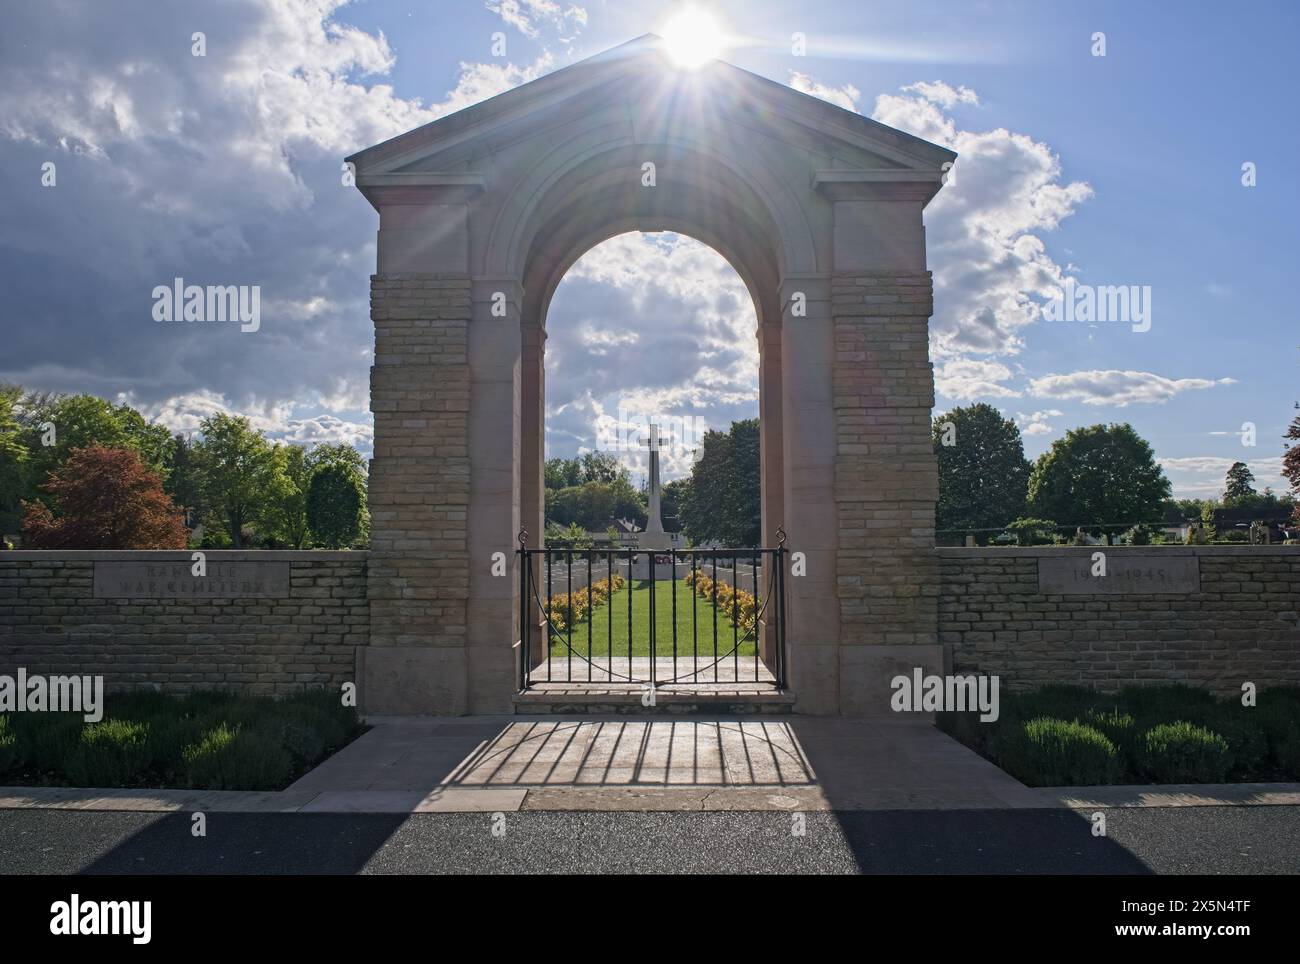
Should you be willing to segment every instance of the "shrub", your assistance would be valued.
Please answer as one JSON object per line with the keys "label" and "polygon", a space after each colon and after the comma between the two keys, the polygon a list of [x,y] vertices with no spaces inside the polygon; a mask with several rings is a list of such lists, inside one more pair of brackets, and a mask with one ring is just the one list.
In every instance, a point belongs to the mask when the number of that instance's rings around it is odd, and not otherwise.
{"label": "shrub", "polygon": [[1207,715],[1196,722],[1222,737],[1228,745],[1230,760],[1230,774],[1238,780],[1259,776],[1266,767],[1269,755],[1269,742],[1263,722],[1256,709],[1249,709],[1238,706],[1227,705],[1220,707],[1216,713]]}
{"label": "shrub", "polygon": [[298,764],[310,763],[343,744],[354,732],[357,726],[355,711],[342,705],[337,695],[331,691],[316,691],[311,693],[293,696],[279,704],[274,719],[264,724],[268,729],[274,728],[278,732],[281,743]]}
{"label": "shrub", "polygon": [[564,632],[570,629],[570,615],[574,626],[579,625],[588,619],[596,607],[604,603],[612,593],[621,589],[626,583],[626,578],[619,574],[615,574],[580,590],[550,597],[546,609],[546,615],[553,629],[559,632]]}
{"label": "shrub", "polygon": [[13,722],[19,738],[18,746],[23,763],[42,774],[62,771],[64,763],[80,744],[83,721],[81,715],[74,713],[23,713],[15,715]]}
{"label": "shrub", "polygon": [[1040,717],[1025,722],[1011,725],[996,743],[995,749],[1001,766],[1014,776],[1031,786],[1063,786],[1103,784],[1113,782],[1119,771],[1117,751],[1109,739],[1094,727],[1074,721]]}
{"label": "shrub", "polygon": [[1049,717],[1061,719],[1082,719],[1098,700],[1098,694],[1093,690],[1080,686],[1068,684],[1050,684],[1031,692],[1010,694],[1003,700],[1002,717],[1011,720],[1026,720],[1038,717]]}
{"label": "shrub", "polygon": [[241,729],[222,723],[205,733],[199,742],[186,748],[183,753],[183,775],[188,786],[199,789],[278,789],[284,786],[292,773],[293,763],[289,753],[274,735],[261,728]]}
{"label": "shrub", "polygon": [[[721,580],[715,580],[700,569],[686,575],[684,581],[693,588],[699,597],[713,602],[719,611],[740,629],[747,631],[752,630],[756,624],[758,612],[758,603],[753,594],[743,589],[737,589]],[[736,616],[733,620],[733,607]]]}
{"label": "shrub", "polygon": [[1221,735],[1186,721],[1158,724],[1146,733],[1139,745],[1138,761],[1141,772],[1157,783],[1206,783],[1221,782],[1226,776],[1231,764],[1231,753],[1227,742]]}
{"label": "shrub", "polygon": [[1137,729],[1135,721],[1132,716],[1117,709],[1109,711],[1094,710],[1087,711],[1085,718],[1086,723],[1102,733],[1115,747],[1120,764],[1124,770],[1130,769],[1136,757]]}
{"label": "shrub", "polygon": [[1150,545],[1152,542],[1152,533],[1150,528],[1141,524],[1137,524],[1127,530],[1123,535],[1123,539],[1127,544],[1136,546],[1141,545]]}
{"label": "shrub", "polygon": [[1056,527],[1055,523],[1049,520],[1033,518],[1018,518],[1006,526],[1007,531],[1013,536],[1017,546],[1032,546],[1043,545],[1052,543]]}
{"label": "shrub", "polygon": [[1150,720],[1158,722],[1168,722],[1180,719],[1199,721],[1216,712],[1218,705],[1213,694],[1206,690],[1191,687],[1184,684],[1164,685],[1139,685],[1124,687],[1118,694],[1117,702],[1139,721]]}
{"label": "shrub", "polygon": [[1271,753],[1274,761],[1280,770],[1293,780],[1300,780],[1300,732],[1293,731],[1288,733],[1273,746]]}
{"label": "shrub", "polygon": [[106,719],[99,722],[88,724],[81,730],[79,743],[64,761],[63,772],[73,785],[87,787],[106,787],[131,785],[139,780],[151,763],[152,753],[147,744],[147,724],[119,719]]}

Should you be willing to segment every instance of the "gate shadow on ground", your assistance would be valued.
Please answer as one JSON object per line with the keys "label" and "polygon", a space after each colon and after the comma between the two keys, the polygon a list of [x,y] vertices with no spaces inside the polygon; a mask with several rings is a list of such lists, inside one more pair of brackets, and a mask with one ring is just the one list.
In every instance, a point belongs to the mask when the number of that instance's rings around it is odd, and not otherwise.
{"label": "gate shadow on ground", "polygon": [[814,774],[788,722],[753,720],[622,720],[532,721],[509,724],[461,761],[446,777],[445,785],[467,787],[567,787],[814,786]]}

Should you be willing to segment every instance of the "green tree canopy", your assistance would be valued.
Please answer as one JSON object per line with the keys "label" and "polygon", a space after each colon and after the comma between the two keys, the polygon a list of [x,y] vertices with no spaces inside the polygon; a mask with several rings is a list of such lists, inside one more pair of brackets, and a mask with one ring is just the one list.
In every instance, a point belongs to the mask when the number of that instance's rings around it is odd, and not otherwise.
{"label": "green tree canopy", "polygon": [[1257,493],[1253,485],[1255,478],[1246,463],[1237,461],[1228,469],[1225,480],[1225,490],[1223,496],[1223,504],[1229,507],[1248,503]]}
{"label": "green tree canopy", "polygon": [[28,458],[28,450],[23,437],[23,427],[19,418],[18,409],[22,395],[22,389],[14,385],[0,385],[0,536],[17,531],[21,514],[21,501],[25,492],[24,475]]}
{"label": "green tree canopy", "polygon": [[718,542],[725,546],[742,547],[761,545],[761,523],[759,425],[757,418],[733,422],[728,433],[710,430],[703,436],[700,456],[695,464],[679,508],[680,519],[684,529],[694,543]]}
{"label": "green tree canopy", "polygon": [[307,507],[309,488],[314,474],[305,447],[297,444],[274,445],[273,454],[274,464],[264,510],[261,514],[267,537],[292,549],[301,549],[307,544],[309,530]]}
{"label": "green tree canopy", "polygon": [[553,458],[546,461],[544,469],[544,483],[546,488],[558,490],[594,482],[612,484],[622,481],[630,482],[629,472],[611,452],[589,452],[571,459]]}
{"label": "green tree canopy", "polygon": [[589,481],[578,485],[546,490],[546,521],[562,527],[576,525],[586,530],[599,531],[608,527],[613,520],[623,518],[643,526],[646,519],[646,508],[641,496],[625,477],[612,482]]}
{"label": "green tree canopy", "polygon": [[1151,446],[1127,424],[1097,425],[1070,431],[1039,458],[1032,471],[1029,484],[1029,507],[1035,516],[1054,520],[1065,526],[1080,525],[1088,528],[1108,524],[1156,523],[1161,520],[1163,503],[1170,498],[1170,483],[1157,463]]}
{"label": "green tree canopy", "polygon": [[363,510],[365,494],[361,479],[344,465],[335,462],[324,466],[311,475],[306,503],[306,520],[317,542],[331,549],[345,548],[357,541],[363,530]]}
{"label": "green tree canopy", "polygon": [[207,515],[203,490],[203,478],[194,443],[182,433],[176,433],[173,438],[167,466],[165,489],[175,504],[186,512],[190,526],[195,526]]}
{"label": "green tree canopy", "polygon": [[165,479],[173,443],[170,431],[164,426],[147,421],[139,412],[127,405],[115,405],[102,398],[86,394],[66,395],[31,394],[22,399],[20,420],[23,426],[23,442],[29,454],[26,475],[26,490],[34,498],[50,474],[65,463],[74,449],[97,445],[108,448],[129,449],[136,452],[145,466]]}
{"label": "green tree canopy", "polygon": [[247,418],[218,413],[203,420],[201,427],[201,440],[195,448],[202,475],[204,497],[209,507],[211,523],[223,529],[235,548],[243,548],[242,527],[267,521],[269,496],[275,484],[277,465],[274,448],[251,424]]}
{"label": "green tree canopy", "polygon": [[933,444],[938,466],[939,494],[936,506],[936,528],[941,530],[958,529],[989,529],[1003,526],[1024,514],[1031,464],[1025,459],[1021,434],[1013,421],[1005,418],[991,405],[981,403],[954,409],[933,422]]}

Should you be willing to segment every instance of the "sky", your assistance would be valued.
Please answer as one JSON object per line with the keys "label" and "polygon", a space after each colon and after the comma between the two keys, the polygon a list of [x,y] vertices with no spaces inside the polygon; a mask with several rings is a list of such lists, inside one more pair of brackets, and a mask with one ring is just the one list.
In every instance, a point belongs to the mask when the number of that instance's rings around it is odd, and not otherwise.
{"label": "sky", "polygon": [[[1300,153],[1294,106],[1300,4],[1089,2],[718,2],[696,2],[722,25],[726,61],[958,151],[953,177],[926,210],[928,257],[937,284],[931,342],[940,411],[984,400],[1020,424],[1031,459],[1074,426],[1126,420],[1151,442],[1179,496],[1217,496],[1232,461],[1247,461],[1260,486],[1280,488],[1281,436],[1296,410],[1300,332],[1291,295],[1300,201],[1286,164]],[[373,332],[367,311],[378,215],[340,174],[343,156],[648,32],[661,32],[681,3],[567,0],[55,0],[0,8],[0,380],[49,391],[86,391],[129,403],[180,432],[217,410],[245,414],[276,439],[348,442],[368,453],[373,435],[367,403]],[[561,282],[548,317],[547,455],[568,456],[598,448],[621,409],[667,413],[715,429],[758,413],[754,308],[733,269],[712,250],[683,236],[620,235],[587,253]],[[197,284],[259,285],[260,327],[158,323],[153,290],[180,277]],[[1147,320],[1051,321],[1043,309],[1067,279],[1078,288],[1139,285]],[[667,479],[689,470],[688,452],[669,452]],[[492,52],[496,33],[506,36],[505,56]]]}

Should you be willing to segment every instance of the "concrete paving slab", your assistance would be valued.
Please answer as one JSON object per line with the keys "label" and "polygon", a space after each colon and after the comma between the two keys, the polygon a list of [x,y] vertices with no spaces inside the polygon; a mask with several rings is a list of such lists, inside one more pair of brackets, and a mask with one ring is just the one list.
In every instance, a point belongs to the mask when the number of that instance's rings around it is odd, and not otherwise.
{"label": "concrete paving slab", "polygon": [[1042,788],[1038,792],[1049,806],[1062,806],[1072,809],[1090,809],[1165,807],[1250,806],[1269,805],[1300,806],[1300,783],[1243,783],[1239,784],[1082,787],[1068,788]]}

